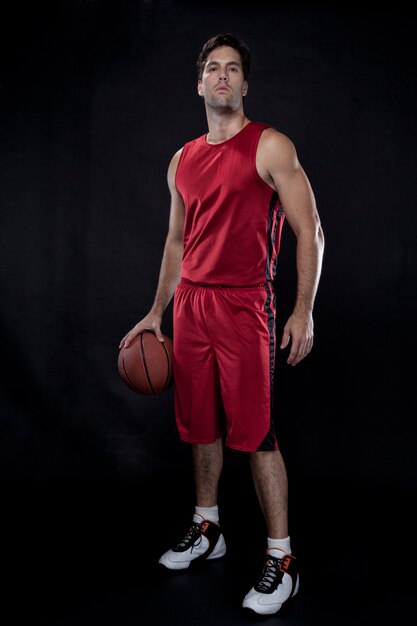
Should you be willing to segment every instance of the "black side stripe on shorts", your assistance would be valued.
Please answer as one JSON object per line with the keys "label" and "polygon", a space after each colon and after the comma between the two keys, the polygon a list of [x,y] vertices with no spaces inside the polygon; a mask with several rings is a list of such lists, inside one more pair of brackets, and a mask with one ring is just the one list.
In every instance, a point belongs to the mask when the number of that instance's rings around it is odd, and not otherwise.
{"label": "black side stripe on shorts", "polygon": [[270,388],[270,427],[268,432],[261,444],[257,449],[257,451],[267,451],[274,450],[276,441],[274,425],[274,416],[273,412],[274,398],[274,380],[275,358],[275,326],[276,322],[274,310],[274,304],[275,296],[272,285],[270,283],[266,283],[267,298],[265,304],[265,310],[268,316],[267,323],[270,337],[269,346],[270,368],[269,366]]}

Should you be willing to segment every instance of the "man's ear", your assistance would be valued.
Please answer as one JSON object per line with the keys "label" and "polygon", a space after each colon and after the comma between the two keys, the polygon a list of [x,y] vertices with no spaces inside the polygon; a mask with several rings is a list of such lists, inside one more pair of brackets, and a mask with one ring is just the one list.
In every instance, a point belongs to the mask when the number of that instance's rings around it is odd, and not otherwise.
{"label": "man's ear", "polygon": [[202,82],[203,81],[199,80],[198,81],[197,89],[198,93],[199,96],[203,96],[202,89]]}

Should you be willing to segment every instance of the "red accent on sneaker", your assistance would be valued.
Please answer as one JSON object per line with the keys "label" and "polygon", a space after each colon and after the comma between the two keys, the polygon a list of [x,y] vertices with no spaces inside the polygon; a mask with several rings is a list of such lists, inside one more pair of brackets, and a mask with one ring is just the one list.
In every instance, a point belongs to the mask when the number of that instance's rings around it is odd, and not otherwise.
{"label": "red accent on sneaker", "polygon": [[205,534],[209,526],[209,522],[207,521],[203,521],[200,526],[201,532],[203,534]]}
{"label": "red accent on sneaker", "polygon": [[296,560],[294,556],[287,554],[283,556],[281,561],[280,562],[280,570],[284,572],[287,572],[290,567],[292,560]]}

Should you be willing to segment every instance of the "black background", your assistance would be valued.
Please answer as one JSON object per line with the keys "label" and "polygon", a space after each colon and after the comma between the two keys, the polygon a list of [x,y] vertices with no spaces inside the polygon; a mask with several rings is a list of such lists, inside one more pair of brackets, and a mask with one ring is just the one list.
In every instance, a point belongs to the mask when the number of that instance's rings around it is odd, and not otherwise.
{"label": "black background", "polygon": [[[411,13],[399,3],[385,9],[348,4],[222,3],[69,0],[60,2],[20,3],[1,9],[0,158],[1,343],[2,347],[0,471],[8,575],[13,593],[25,593],[42,624],[82,624],[81,612],[90,607],[85,623],[100,619],[119,625],[142,622],[143,601],[112,603],[112,613],[102,608],[103,596],[116,587],[138,589],[133,572],[145,574],[172,538],[172,528],[188,522],[194,504],[188,447],[178,440],[173,417],[172,389],[157,397],[139,397],[124,385],[117,372],[118,342],[149,309],[154,296],[170,212],[166,173],[170,158],[185,142],[207,131],[204,108],[196,91],[195,61],[204,41],[220,31],[241,35],[252,49],[252,67],[245,107],[247,117],[273,125],[292,139],[315,192],[326,240],[323,271],[315,307],[315,347],[305,362],[292,369],[285,364],[286,353],[278,354],[276,427],[290,479],[290,526],[293,542],[310,566],[318,551],[331,554],[327,574],[337,585],[360,576],[363,620],[383,604],[376,599],[386,583],[384,564],[399,549],[404,556],[413,544],[410,502],[415,498],[417,482],[414,374],[416,301],[416,46]],[[233,526],[237,514],[250,522],[254,541],[264,542],[264,531],[252,490],[245,455],[227,451],[220,497],[225,525]],[[290,313],[295,291],[294,236],[285,224],[277,276],[278,334]],[[342,623],[310,601],[309,609],[294,624]],[[382,575],[375,585],[374,604],[366,604],[369,571]],[[69,595],[57,581],[65,570],[79,582]],[[164,623],[169,615],[161,602],[156,611],[145,605],[155,623]],[[407,582],[393,599],[387,603],[394,613],[407,597]],[[33,586],[43,568],[47,573],[39,586],[54,593],[40,594]],[[172,335],[171,304],[165,315],[163,332]],[[407,557],[397,558],[397,567],[401,572]]]}

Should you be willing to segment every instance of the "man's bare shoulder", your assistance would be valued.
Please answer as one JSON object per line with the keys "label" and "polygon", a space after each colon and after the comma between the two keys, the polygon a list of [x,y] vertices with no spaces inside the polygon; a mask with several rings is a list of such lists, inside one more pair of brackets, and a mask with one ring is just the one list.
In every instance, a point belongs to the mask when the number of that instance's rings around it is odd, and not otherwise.
{"label": "man's bare shoulder", "polygon": [[175,177],[178,165],[183,150],[183,146],[173,155],[170,161],[167,174],[168,184],[172,190],[175,186]]}
{"label": "man's bare shoulder", "polygon": [[261,136],[259,143],[259,148],[268,151],[278,151],[282,153],[292,153],[295,149],[294,143],[292,141],[288,136],[274,128],[271,127],[264,130]]}
{"label": "man's bare shoulder", "polygon": [[257,160],[260,168],[270,172],[274,169],[278,168],[293,168],[297,166],[298,162],[296,150],[293,142],[288,136],[274,128],[266,128],[262,134],[258,145]]}
{"label": "man's bare shoulder", "polygon": [[170,162],[170,166],[173,165],[177,165],[181,156],[183,149],[183,147],[180,148],[180,149],[176,151],[172,157]]}
{"label": "man's bare shoulder", "polygon": [[168,173],[171,174],[175,173],[183,150],[182,146],[177,152],[175,152],[170,161],[168,169]]}

